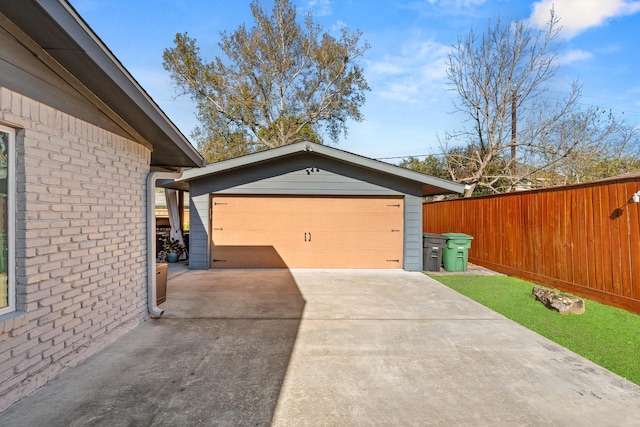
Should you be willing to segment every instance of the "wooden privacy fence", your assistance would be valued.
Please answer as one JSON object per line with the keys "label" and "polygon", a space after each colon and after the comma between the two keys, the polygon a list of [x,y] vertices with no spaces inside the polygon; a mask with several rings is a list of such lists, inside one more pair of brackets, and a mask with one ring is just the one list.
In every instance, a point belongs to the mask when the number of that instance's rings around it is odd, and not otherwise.
{"label": "wooden privacy fence", "polygon": [[640,188],[640,172],[594,183],[473,198],[427,203],[423,207],[423,230],[430,233],[463,232],[474,237],[469,254],[469,261],[493,270],[518,277],[631,311],[640,314],[640,203],[634,203],[632,197]]}

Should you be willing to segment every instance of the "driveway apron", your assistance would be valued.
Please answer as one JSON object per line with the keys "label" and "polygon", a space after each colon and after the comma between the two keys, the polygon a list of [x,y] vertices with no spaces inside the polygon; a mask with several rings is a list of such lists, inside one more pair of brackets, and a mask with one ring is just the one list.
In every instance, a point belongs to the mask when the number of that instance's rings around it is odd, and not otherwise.
{"label": "driveway apron", "polygon": [[124,425],[139,426],[269,426],[472,425],[481,426],[510,425],[516,426],[573,425],[623,426],[640,425],[640,388],[455,292],[420,273],[391,270],[276,270],[190,271],[170,279],[164,318],[148,321],[0,415],[0,426]]}

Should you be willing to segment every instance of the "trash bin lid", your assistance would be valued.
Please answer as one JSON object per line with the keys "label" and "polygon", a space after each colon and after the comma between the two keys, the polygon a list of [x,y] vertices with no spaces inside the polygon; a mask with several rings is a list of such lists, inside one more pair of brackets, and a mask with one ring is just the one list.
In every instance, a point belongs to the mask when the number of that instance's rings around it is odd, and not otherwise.
{"label": "trash bin lid", "polygon": [[447,237],[449,239],[458,239],[473,240],[473,236],[468,235],[463,233],[443,233],[442,235]]}
{"label": "trash bin lid", "polygon": [[443,236],[442,234],[432,233],[423,233],[423,237],[426,237],[443,238]]}
{"label": "trash bin lid", "polygon": [[440,246],[444,246],[446,242],[448,239],[447,237],[441,234],[429,233],[423,233],[423,244],[425,245],[429,244],[432,245],[434,244]]}

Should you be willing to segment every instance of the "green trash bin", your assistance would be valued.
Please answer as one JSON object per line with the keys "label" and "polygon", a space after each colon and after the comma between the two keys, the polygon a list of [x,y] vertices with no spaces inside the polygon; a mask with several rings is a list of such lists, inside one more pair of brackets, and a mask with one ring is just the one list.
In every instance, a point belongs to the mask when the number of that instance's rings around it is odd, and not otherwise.
{"label": "green trash bin", "polygon": [[448,238],[442,255],[444,270],[452,272],[463,272],[467,270],[468,258],[468,251],[471,246],[471,241],[473,237],[469,235],[461,233],[445,233],[442,235]]}

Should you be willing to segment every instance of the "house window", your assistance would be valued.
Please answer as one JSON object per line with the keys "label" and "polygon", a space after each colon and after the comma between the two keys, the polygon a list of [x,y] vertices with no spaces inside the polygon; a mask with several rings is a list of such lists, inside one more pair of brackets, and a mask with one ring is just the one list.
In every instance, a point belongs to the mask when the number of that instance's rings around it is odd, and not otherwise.
{"label": "house window", "polygon": [[14,249],[15,221],[14,217],[15,207],[14,195],[15,181],[14,177],[15,171],[15,130],[0,125],[0,315],[10,312],[15,310],[15,274]]}

